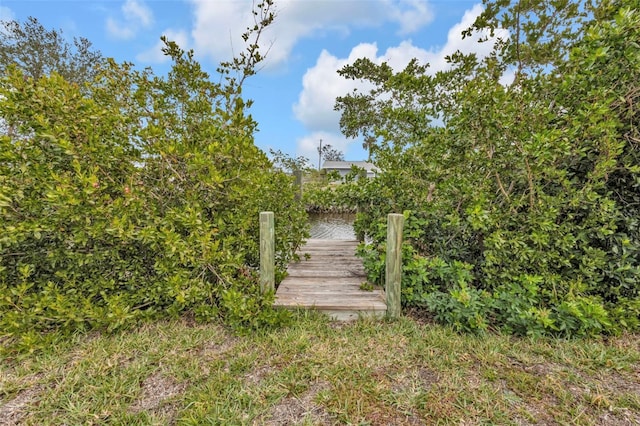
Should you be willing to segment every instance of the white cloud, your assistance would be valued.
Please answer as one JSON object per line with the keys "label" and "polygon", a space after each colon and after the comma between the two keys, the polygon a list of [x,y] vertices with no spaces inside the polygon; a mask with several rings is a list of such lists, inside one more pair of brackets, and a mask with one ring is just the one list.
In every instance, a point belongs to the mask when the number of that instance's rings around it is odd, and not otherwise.
{"label": "white cloud", "polygon": [[[480,58],[490,54],[492,43],[477,43],[482,34],[461,40],[461,30],[468,28],[482,11],[481,5],[477,5],[465,13],[461,21],[449,29],[447,43],[443,47],[427,50],[416,46],[409,40],[402,41],[398,46],[388,48],[384,53],[379,54],[376,44],[361,44],[354,47],[347,58],[338,58],[323,50],[314,67],[308,69],[303,78],[303,89],[299,96],[298,102],[293,106],[294,115],[310,130],[338,131],[339,112],[332,111],[336,97],[345,95],[354,89],[367,90],[366,83],[345,79],[338,75],[337,71],[346,65],[352,63],[358,58],[367,58],[378,64],[385,62],[395,70],[401,70],[415,57],[422,64],[430,63],[428,72],[434,74],[449,67],[444,57],[458,50],[467,53],[475,52]],[[507,33],[498,31],[498,35],[503,36]]]}
{"label": "white cloud", "polygon": [[[477,4],[471,9],[466,11],[461,21],[450,29],[448,33],[448,37],[446,45],[438,52],[434,52],[438,60],[437,64],[439,70],[444,69],[448,66],[443,58],[459,50],[465,53],[476,53],[479,58],[483,58],[490,54],[493,48],[493,43],[488,41],[481,43],[477,42],[481,39],[490,36],[488,31],[475,32],[472,36],[462,39],[461,32],[472,26],[477,17],[482,13],[483,9],[482,4]],[[494,39],[508,37],[509,34],[507,30],[498,29],[495,33]]]}
{"label": "white cloud", "polygon": [[106,27],[109,34],[115,38],[125,40],[133,38],[135,34],[134,28],[126,24],[120,23],[113,18],[109,17],[106,22]]}
{"label": "white cloud", "polygon": [[[297,42],[302,38],[316,36],[328,31],[348,33],[353,26],[379,26],[387,22],[394,22],[398,24],[400,33],[407,34],[418,30],[432,21],[433,16],[427,0],[379,0],[375,2],[361,1],[328,1],[282,0],[276,3],[276,20],[265,32],[261,40],[261,47],[264,53],[268,50],[266,66],[274,67],[286,61]],[[247,0],[216,2],[208,0],[190,0],[194,8],[195,23],[192,33],[197,51],[208,55],[217,60],[226,60],[245,48],[240,36],[245,28],[255,25],[251,11],[253,1]]]}
{"label": "white cloud", "polygon": [[15,19],[15,15],[11,9],[5,6],[0,6],[0,21],[11,21]]}
{"label": "white cloud", "polygon": [[[402,69],[415,57],[422,64],[430,63],[428,72],[433,74],[448,67],[445,57],[459,50],[465,53],[475,53],[481,58],[489,54],[493,46],[490,42],[478,43],[479,39],[488,34],[476,34],[463,40],[460,32],[472,25],[475,19],[482,11],[482,6],[478,4],[466,11],[460,22],[456,24],[449,30],[447,40],[444,46],[432,48],[428,50],[415,46],[411,40],[405,40],[397,46],[388,48],[384,53],[379,54],[376,44],[361,44],[354,47],[347,58],[338,58],[325,50],[320,55],[314,67],[308,69],[303,78],[303,88],[293,108],[295,116],[309,131],[322,132],[326,135],[335,135],[334,139],[339,138],[339,113],[333,110],[336,97],[345,95],[355,89],[366,91],[371,86],[359,81],[347,80],[338,75],[337,71],[346,65],[352,63],[358,58],[365,57],[378,64],[386,61],[396,72]],[[307,138],[299,139],[298,146],[299,152],[305,152],[309,149],[301,144],[308,143]],[[499,30],[495,36],[508,37],[508,32]],[[502,82],[508,82],[511,77],[507,76],[503,77]]]}
{"label": "white cloud", "polygon": [[[154,46],[147,50],[138,54],[136,57],[137,60],[144,63],[162,63],[167,61],[170,59],[162,52],[162,48],[166,45],[161,40],[159,40]],[[170,41],[175,41],[181,49],[187,50],[189,47],[189,37],[186,31],[180,30],[167,29],[162,33]]]}
{"label": "white cloud", "polygon": [[318,163],[318,148],[321,139],[323,146],[330,145],[335,149],[344,153],[347,160],[348,156],[349,141],[339,134],[328,132],[321,132],[314,132],[304,137],[297,140],[297,150],[296,155],[308,158],[313,166],[317,167]]}
{"label": "white cloud", "polygon": [[138,22],[144,27],[148,27],[152,24],[153,20],[153,16],[151,10],[147,6],[142,3],[139,3],[135,0],[127,0],[122,7],[123,14],[126,20],[132,22]]}
{"label": "white cloud", "polygon": [[106,28],[108,32],[112,37],[125,40],[133,38],[141,28],[149,28],[153,22],[153,12],[142,1],[134,0],[126,0],[121,9],[122,15],[122,19],[116,19],[112,17],[108,17],[106,21]]}
{"label": "white cloud", "polygon": [[377,45],[365,43],[353,48],[348,58],[340,59],[323,50],[313,68],[308,69],[303,78],[303,89],[297,102],[293,107],[294,115],[310,130],[317,130],[336,131],[340,115],[333,108],[336,98],[345,95],[356,87],[362,90],[366,89],[364,84],[342,78],[337,74],[337,70],[361,57],[365,57],[375,61],[377,53]]}
{"label": "white cloud", "polygon": [[501,77],[499,80],[499,83],[504,86],[508,86],[509,85],[514,81],[515,77],[515,69],[508,69]]}
{"label": "white cloud", "polygon": [[409,34],[419,30],[424,26],[430,23],[433,19],[433,14],[425,1],[417,0],[407,0],[400,2],[400,8],[392,9],[391,14],[392,19],[400,24],[399,33],[403,35]]}

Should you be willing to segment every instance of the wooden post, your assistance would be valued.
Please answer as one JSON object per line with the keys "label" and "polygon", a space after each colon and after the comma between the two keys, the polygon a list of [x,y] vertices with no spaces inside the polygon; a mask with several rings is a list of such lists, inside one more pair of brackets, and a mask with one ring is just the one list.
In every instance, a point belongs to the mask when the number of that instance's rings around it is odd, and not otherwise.
{"label": "wooden post", "polygon": [[260,288],[263,293],[275,289],[275,240],[274,217],[274,212],[260,212]]}
{"label": "wooden post", "polygon": [[391,318],[398,318],[401,314],[401,289],[402,267],[402,245],[404,216],[401,214],[388,214],[387,244],[386,257],[385,290],[387,301],[387,315]]}
{"label": "wooden post", "polygon": [[296,190],[295,195],[295,199],[297,200],[301,200],[302,198],[302,188],[303,172],[300,170],[296,170],[294,171]]}

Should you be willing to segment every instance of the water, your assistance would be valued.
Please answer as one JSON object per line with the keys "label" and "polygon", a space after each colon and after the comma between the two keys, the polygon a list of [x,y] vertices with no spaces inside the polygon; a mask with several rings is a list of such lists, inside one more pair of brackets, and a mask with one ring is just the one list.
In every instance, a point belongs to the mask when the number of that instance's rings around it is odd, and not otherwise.
{"label": "water", "polygon": [[355,219],[355,214],[331,214],[324,213],[320,214],[310,214],[309,218],[311,226],[311,238],[319,239],[348,240],[355,240],[356,236],[353,229],[353,223]]}

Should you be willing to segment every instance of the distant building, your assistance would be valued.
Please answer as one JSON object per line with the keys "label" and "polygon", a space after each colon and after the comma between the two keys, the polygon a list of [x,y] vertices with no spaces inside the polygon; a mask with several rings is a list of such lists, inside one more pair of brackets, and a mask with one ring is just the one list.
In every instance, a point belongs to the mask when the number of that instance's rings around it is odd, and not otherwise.
{"label": "distant building", "polygon": [[367,178],[375,177],[377,170],[373,164],[365,161],[325,161],[321,169],[327,172],[336,171],[343,177],[347,175],[351,171],[353,166],[355,166],[366,171]]}

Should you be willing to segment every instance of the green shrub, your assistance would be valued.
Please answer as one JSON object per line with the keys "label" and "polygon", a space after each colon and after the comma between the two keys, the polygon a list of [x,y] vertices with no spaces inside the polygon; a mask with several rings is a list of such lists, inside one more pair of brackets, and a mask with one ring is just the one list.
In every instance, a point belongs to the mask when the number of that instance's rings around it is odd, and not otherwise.
{"label": "green shrub", "polygon": [[260,211],[275,211],[279,277],[306,233],[306,215],[300,202],[295,201],[292,178],[274,170],[266,156],[252,143],[256,124],[246,113],[238,84],[230,76],[225,84],[213,84],[195,61],[173,43],[167,43],[166,51],[175,64],[165,79],[111,62],[101,69],[95,82],[82,89],[54,74],[37,80],[25,78],[19,68],[10,68],[0,82],[0,112],[10,132],[0,137],[0,221],[3,225],[0,241],[0,333],[28,347],[34,332],[57,330],[114,329],[138,320],[193,312],[198,319],[220,318],[236,328],[275,325],[287,320],[287,313],[272,310],[273,294],[260,295],[257,277]]}
{"label": "green shrub", "polygon": [[[640,133],[638,129],[640,97],[640,48],[634,40],[640,39],[640,12],[613,0],[586,6],[589,13],[583,14],[574,3],[534,1],[513,6],[491,1],[469,32],[478,29],[506,28],[520,36],[499,42],[485,60],[458,52],[449,58],[450,69],[433,75],[415,61],[399,72],[362,58],[340,72],[348,78],[368,80],[375,88],[366,94],[356,93],[338,99],[337,108],[343,110],[341,125],[348,136],[363,135],[373,141],[374,160],[380,172],[375,180],[362,186],[356,226],[374,241],[361,249],[371,279],[383,279],[386,214],[405,211],[402,295],[404,305],[425,307],[439,320],[469,332],[495,328],[514,334],[579,336],[639,329],[640,289]],[[499,80],[510,70],[516,75],[510,85]],[[439,125],[429,124],[436,117]]]}

